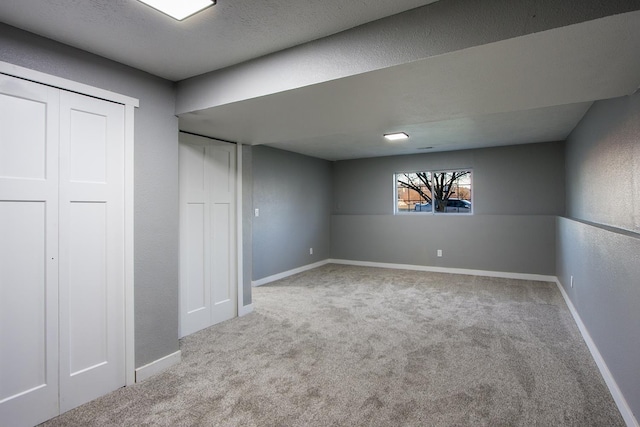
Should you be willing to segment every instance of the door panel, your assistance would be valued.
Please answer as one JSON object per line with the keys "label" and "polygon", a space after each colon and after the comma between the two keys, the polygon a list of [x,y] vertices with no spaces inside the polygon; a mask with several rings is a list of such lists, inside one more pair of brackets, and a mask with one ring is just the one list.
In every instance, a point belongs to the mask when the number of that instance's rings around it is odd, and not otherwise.
{"label": "door panel", "polygon": [[58,272],[57,268],[58,256],[58,113],[59,91],[42,85],[0,75],[0,237],[0,336],[0,418],[2,424],[16,426],[37,424],[58,414]]}
{"label": "door panel", "polygon": [[106,115],[100,114],[96,114],[91,112],[72,109],[70,112],[70,128],[69,153],[70,157],[69,164],[69,179],[74,182],[91,182],[106,183],[107,153],[107,133],[105,130],[108,124]]}
{"label": "door panel", "polygon": [[209,183],[206,177],[206,158],[205,147],[183,144],[179,144],[180,198],[180,327],[180,337],[193,333],[210,325],[211,316],[210,291],[209,281],[210,269],[208,259],[210,250],[208,221],[210,204]]}
{"label": "door panel", "polygon": [[213,312],[212,325],[236,316],[237,306],[236,301],[237,289],[235,281],[235,246],[233,242],[234,231],[232,213],[232,207],[226,203],[215,203],[213,209],[212,220],[213,224],[212,249],[212,292]]}
{"label": "door panel", "polygon": [[211,324],[215,324],[231,318],[237,316],[237,290],[235,261],[236,257],[235,234],[235,198],[236,194],[235,181],[235,147],[229,144],[213,144],[208,147],[211,156],[212,198],[212,216],[211,239],[212,251],[211,255],[212,271],[212,302],[213,308]]}
{"label": "door panel", "polygon": [[[47,130],[47,102],[42,100],[27,99],[3,93],[0,96],[0,114],[2,138],[0,138],[0,176],[5,177],[37,179],[45,179],[46,174]],[[26,117],[33,117],[32,121],[25,122]]]}
{"label": "door panel", "polygon": [[68,283],[69,358],[69,368],[71,376],[108,362],[107,345],[109,315],[107,301],[108,287],[106,247],[107,242],[106,203],[69,203],[69,216]]}
{"label": "door panel", "polygon": [[187,212],[187,234],[188,244],[187,248],[188,252],[188,264],[186,265],[187,275],[187,311],[189,315],[207,309],[208,294],[205,285],[205,203],[189,203],[186,208]]}
{"label": "door panel", "polygon": [[212,186],[212,195],[215,202],[230,202],[235,197],[235,151],[232,151],[232,147],[213,145],[208,148],[212,164],[210,172],[212,182],[216,184]]}
{"label": "door panel", "polygon": [[0,378],[0,401],[28,390],[33,390],[46,385],[46,285],[46,254],[44,249],[46,242],[46,204],[42,202],[19,202],[1,201],[0,206],[0,233],[2,237],[0,245],[0,280],[3,284],[0,301],[0,341],[3,347],[12,351],[2,352],[2,374]]}
{"label": "door panel", "polygon": [[213,294],[212,299],[214,304],[217,305],[226,302],[231,298],[230,278],[231,251],[230,253],[231,239],[229,226],[231,221],[230,214],[230,208],[228,204],[217,203],[213,205],[212,224],[213,235],[212,238],[213,243],[212,248],[212,274]]}
{"label": "door panel", "polygon": [[60,103],[61,126],[60,131],[60,379],[60,407],[63,412],[125,385],[124,312],[124,106],[72,93],[62,92]]}
{"label": "door panel", "polygon": [[[187,192],[183,194],[193,194],[196,200],[203,200],[204,196],[204,192],[208,191],[208,187],[205,186],[205,147],[185,144],[180,144],[179,153],[180,179],[181,188]],[[193,199],[188,196],[187,200]]]}

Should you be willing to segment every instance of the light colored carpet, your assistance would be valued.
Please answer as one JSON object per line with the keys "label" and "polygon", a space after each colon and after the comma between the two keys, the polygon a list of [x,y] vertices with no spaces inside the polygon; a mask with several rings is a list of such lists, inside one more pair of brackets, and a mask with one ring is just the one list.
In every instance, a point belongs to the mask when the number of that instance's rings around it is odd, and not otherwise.
{"label": "light colored carpet", "polygon": [[124,388],[45,423],[49,426],[113,425],[220,426],[619,426],[625,425],[557,288],[550,283],[336,265],[327,265],[253,290],[255,312],[186,337],[181,342],[183,363],[140,384]]}

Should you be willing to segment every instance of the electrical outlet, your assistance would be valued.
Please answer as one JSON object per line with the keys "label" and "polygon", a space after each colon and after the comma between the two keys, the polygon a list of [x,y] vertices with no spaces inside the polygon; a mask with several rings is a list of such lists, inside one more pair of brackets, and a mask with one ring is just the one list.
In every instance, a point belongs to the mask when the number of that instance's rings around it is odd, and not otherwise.
{"label": "electrical outlet", "polygon": [[441,249],[438,249],[437,252],[437,257],[442,257],[443,255],[443,253]]}
{"label": "electrical outlet", "polygon": [[574,284],[574,277],[572,276],[570,276],[570,287],[573,288]]}
{"label": "electrical outlet", "polygon": [[255,210],[255,217],[259,217],[259,210],[257,207]]}
{"label": "electrical outlet", "polygon": [[309,254],[312,255],[313,255],[313,248],[309,248]]}

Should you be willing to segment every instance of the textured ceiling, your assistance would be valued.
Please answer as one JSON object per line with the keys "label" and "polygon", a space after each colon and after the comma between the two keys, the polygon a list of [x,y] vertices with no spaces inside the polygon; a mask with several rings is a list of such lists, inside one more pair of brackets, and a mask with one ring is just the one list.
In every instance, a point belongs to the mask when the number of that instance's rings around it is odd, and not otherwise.
{"label": "textured ceiling", "polygon": [[[134,0],[0,0],[0,21],[174,81],[241,64],[178,84],[178,97],[198,98],[204,105],[180,111],[180,129],[245,144],[262,144],[331,160],[415,153],[437,151],[562,140],[573,130],[593,101],[633,93],[640,85],[640,14],[637,0],[614,0],[604,3],[593,0],[547,0],[507,1],[442,0],[423,9],[435,0],[271,0],[267,1],[219,0],[217,5],[180,23]],[[412,137],[405,144],[389,144],[381,134],[399,130],[407,131]],[[209,91],[198,85],[214,74],[220,78]],[[492,39],[492,29],[506,27],[515,32]],[[212,98],[227,92],[233,92],[232,98],[212,104]],[[386,58],[391,61],[376,68],[367,65]],[[282,52],[276,52],[320,38],[324,39]],[[423,52],[421,56],[403,58],[407,52]],[[272,72],[269,83],[259,78]],[[549,22],[547,27],[536,27],[536,22]],[[192,91],[180,90],[191,81]],[[283,67],[289,70],[285,77],[278,73]],[[366,70],[352,68],[362,62]]]}
{"label": "textured ceiling", "polygon": [[[430,146],[435,151],[564,140],[577,124],[593,101],[633,93],[640,84],[640,13],[632,12],[461,50],[383,69],[181,115],[180,125],[183,130],[249,144],[263,144],[312,156],[333,160],[425,152],[424,147]],[[382,133],[406,130],[412,137],[405,143],[389,143],[382,138]]]}
{"label": "textured ceiling", "polygon": [[0,5],[0,20],[8,24],[134,67],[173,81],[179,80],[235,64],[336,33],[359,25],[431,3],[437,0],[302,0],[218,0],[217,5],[187,19],[179,22],[135,0],[1,0]]}

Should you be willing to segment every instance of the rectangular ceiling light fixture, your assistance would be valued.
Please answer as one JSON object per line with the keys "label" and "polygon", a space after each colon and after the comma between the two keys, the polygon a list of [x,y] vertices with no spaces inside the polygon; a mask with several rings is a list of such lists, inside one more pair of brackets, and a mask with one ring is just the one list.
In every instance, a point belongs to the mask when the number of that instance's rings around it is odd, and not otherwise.
{"label": "rectangular ceiling light fixture", "polygon": [[179,21],[181,21],[207,8],[216,4],[216,0],[138,0],[141,2],[161,12],[166,14]]}
{"label": "rectangular ceiling light fixture", "polygon": [[407,139],[409,138],[409,135],[404,132],[396,132],[398,133],[394,133],[384,134],[384,136],[387,140],[391,141],[395,141]]}

